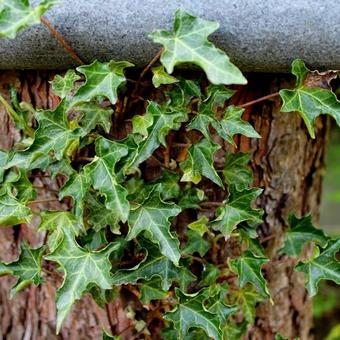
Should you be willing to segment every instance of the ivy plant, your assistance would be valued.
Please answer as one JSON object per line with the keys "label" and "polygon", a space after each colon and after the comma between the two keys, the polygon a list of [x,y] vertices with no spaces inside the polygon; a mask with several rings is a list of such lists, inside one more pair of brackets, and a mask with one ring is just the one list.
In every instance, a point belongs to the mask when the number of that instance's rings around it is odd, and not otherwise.
{"label": "ivy plant", "polygon": [[[155,300],[167,306],[163,321],[163,338],[174,339],[211,338],[215,339],[238,338],[254,323],[256,303],[272,298],[262,269],[270,261],[257,239],[256,227],[262,223],[263,210],[254,206],[263,189],[254,187],[249,154],[225,152],[225,166],[216,165],[216,155],[225,143],[236,147],[234,136],[241,135],[251,138],[261,137],[251,124],[242,119],[244,109],[230,104],[229,99],[236,93],[229,85],[246,84],[246,79],[225,53],[207,39],[219,28],[218,23],[198,18],[182,10],[176,10],[173,30],[155,30],[149,37],[162,47],[157,57],[147,66],[134,86],[137,90],[146,71],[152,70],[152,82],[158,94],[157,100],[150,98],[142,112],[129,113],[131,98],[124,98],[128,86],[125,71],[134,66],[128,61],[91,62],[56,76],[50,85],[60,102],[55,108],[47,110],[31,107],[22,102],[19,107],[12,99],[12,106],[1,96],[1,100],[20,132],[23,139],[10,151],[0,151],[0,225],[7,226],[30,223],[34,215],[40,220],[39,232],[44,233],[46,242],[34,250],[24,241],[19,257],[11,263],[0,263],[0,275],[13,275],[17,280],[11,292],[12,297],[30,284],[43,285],[52,268],[62,274],[63,281],[56,293],[57,334],[74,303],[88,293],[102,306],[109,303],[117,290],[134,286],[142,305],[147,306]],[[296,270],[305,274],[306,287],[312,296],[316,293],[319,281],[325,279],[340,283],[340,265],[335,255],[339,251],[340,241],[313,227],[310,215],[299,218],[291,214],[280,255],[297,258]],[[340,104],[330,87],[313,80],[313,74],[300,59],[291,66],[296,79],[296,88],[281,90],[282,112],[297,111],[303,119],[311,136],[315,138],[314,125],[317,115],[330,114],[340,126]],[[40,16],[56,1],[44,0],[33,9],[27,0],[5,0],[0,7],[0,37],[12,39],[23,28],[40,22]],[[36,189],[31,179],[39,171],[62,183],[55,199],[65,204],[52,211],[36,209]],[[222,262],[214,256],[212,249],[220,241],[242,244],[242,254],[231,255]],[[174,67],[190,62],[203,70],[201,79],[184,78]],[[112,132],[112,115],[126,114],[127,133],[119,138]],[[211,202],[204,182],[223,191],[224,197],[218,202]],[[160,165],[161,170],[152,180],[142,174],[148,161]],[[180,231],[176,226],[177,218],[189,211],[197,215]],[[307,259],[300,257],[307,241],[314,245],[313,257]],[[174,146],[172,141],[178,130],[186,139]],[[204,213],[206,205],[215,211],[215,217]],[[205,76],[209,86],[202,85]],[[233,286],[226,278],[234,278]],[[104,338],[111,338],[105,331]]]}

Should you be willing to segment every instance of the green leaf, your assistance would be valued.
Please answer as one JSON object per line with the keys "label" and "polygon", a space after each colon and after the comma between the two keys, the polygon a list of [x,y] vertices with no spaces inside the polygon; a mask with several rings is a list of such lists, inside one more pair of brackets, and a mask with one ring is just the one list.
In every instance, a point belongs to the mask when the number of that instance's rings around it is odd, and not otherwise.
{"label": "green leaf", "polygon": [[162,254],[167,257],[177,265],[180,257],[179,244],[178,238],[171,233],[169,228],[170,226],[169,218],[176,216],[182,211],[175,203],[166,203],[162,201],[158,192],[153,190],[143,203],[141,204],[136,203],[131,205],[131,211],[128,220],[129,228],[129,233],[127,237],[128,240],[135,238],[141,231],[147,231],[148,238],[153,242],[159,245]]}
{"label": "green leaf", "polygon": [[292,90],[285,89],[280,91],[280,95],[282,99],[283,103],[281,110],[283,112],[287,112],[298,111],[305,123],[311,137],[315,138],[314,124],[317,117],[322,114],[327,114],[333,117],[338,125],[340,126],[340,102],[338,101],[336,96],[331,90],[315,86],[311,86],[305,83],[307,76],[311,71],[306,67],[302,60],[297,59],[292,62],[292,72],[296,77],[296,87]]}
{"label": "green leaf", "polygon": [[59,1],[53,0],[42,0],[35,8],[31,7],[28,0],[2,0],[0,8],[0,38],[5,38],[14,39],[18,32],[27,27],[40,23],[40,17],[50,8],[55,4],[59,3]]}
{"label": "green leaf", "polygon": [[209,219],[205,216],[203,216],[198,219],[198,220],[193,222],[188,225],[188,228],[195,231],[202,237],[208,230],[207,224],[209,221]]}
{"label": "green leaf", "polygon": [[187,121],[187,116],[185,112],[181,111],[171,111],[167,104],[161,105],[157,104],[156,102],[150,101],[147,107],[145,115],[139,118],[134,117],[134,126],[135,132],[137,124],[137,132],[144,134],[144,139],[139,143],[137,152],[129,165],[130,170],[138,167],[138,165],[147,160],[160,145],[166,146],[166,137],[170,130],[178,130],[183,122]]}
{"label": "green leaf", "polygon": [[219,28],[219,23],[205,20],[195,17],[180,9],[177,9],[175,16],[173,31],[159,30],[154,31],[150,36],[153,41],[157,43],[162,44],[164,49],[160,60],[170,75],[173,71],[175,66],[184,63],[192,63],[201,67],[205,72],[210,82],[214,84],[246,84],[247,82],[239,69],[230,62],[228,56],[222,51],[215,47],[212,43],[207,40],[207,37]]}
{"label": "green leaf", "polygon": [[148,304],[153,300],[160,300],[166,297],[167,293],[167,291],[166,291],[161,288],[162,282],[161,278],[154,278],[149,281],[144,282],[141,284],[140,291],[141,292],[140,301],[144,304]]}
{"label": "green leaf", "polygon": [[209,264],[205,265],[203,270],[201,274],[202,279],[201,280],[199,284],[200,287],[206,286],[210,286],[214,284],[219,276],[220,276],[221,272],[219,268],[213,264],[207,263]]}
{"label": "green leaf", "polygon": [[65,73],[64,77],[59,75],[56,75],[51,83],[52,89],[55,95],[59,96],[62,99],[68,96],[74,88],[74,83],[80,79],[80,76],[76,74],[76,73],[72,68]]}
{"label": "green leaf", "polygon": [[153,85],[157,88],[165,84],[171,84],[175,83],[179,81],[178,79],[170,75],[165,71],[163,66],[156,66],[158,67],[154,67],[151,69],[153,74],[152,81]]}
{"label": "green leaf", "polygon": [[79,143],[79,137],[82,135],[78,129],[72,130],[69,123],[67,115],[67,104],[65,98],[54,110],[36,111],[35,116],[39,124],[39,128],[35,133],[35,137],[32,145],[25,151],[15,153],[6,166],[6,168],[16,166],[28,170],[36,168],[40,168],[45,169],[52,160],[53,158],[60,160],[64,157],[69,155]]}
{"label": "green leaf", "polygon": [[266,282],[262,274],[261,269],[262,266],[269,261],[268,258],[254,256],[250,251],[245,251],[241,256],[235,259],[230,260],[230,264],[232,271],[238,274],[239,280],[239,285],[242,289],[247,283],[253,284],[257,291],[264,297],[271,297],[267,287]]}
{"label": "green leaf", "polygon": [[62,240],[64,235],[64,229],[69,230],[73,235],[77,236],[85,232],[83,227],[72,213],[64,211],[44,211],[40,214],[41,220],[38,231],[49,231],[49,236],[47,242],[50,252],[53,252],[58,246]]}
{"label": "green leaf", "polygon": [[208,311],[204,307],[204,301],[208,298],[205,289],[195,294],[184,294],[178,289],[176,289],[176,295],[180,302],[174,310],[165,314],[164,317],[167,320],[172,321],[177,332],[177,339],[184,339],[186,335],[192,327],[197,327],[202,329],[212,338],[218,340],[222,340],[222,333],[219,326],[221,324],[218,316]]}
{"label": "green leaf", "polygon": [[194,254],[196,251],[202,257],[207,253],[210,248],[210,243],[206,240],[197,232],[193,230],[188,230],[186,234],[187,234],[188,239],[184,249],[183,248],[182,253],[187,254]]}
{"label": "green leaf", "polygon": [[8,158],[8,153],[1,150],[0,151],[0,184],[3,180],[3,176],[5,171],[4,166],[6,165]]}
{"label": "green leaf", "polygon": [[128,153],[128,148],[123,144],[108,140],[102,137],[101,137],[96,140],[96,157],[92,162],[84,167],[85,176],[89,177],[94,188],[105,197],[105,205],[107,209],[111,209],[115,211],[117,216],[121,221],[126,222],[129,214],[130,207],[126,197],[127,195],[127,190],[118,183],[115,166],[117,162]]}
{"label": "green leaf", "polygon": [[248,164],[250,160],[249,153],[238,153],[234,154],[228,153],[226,156],[226,160],[225,167],[223,173],[225,183],[229,186],[235,186],[236,190],[241,191],[249,188],[253,181],[253,174]]}
{"label": "green leaf", "polygon": [[262,216],[263,212],[262,209],[255,209],[251,207],[252,202],[262,193],[262,189],[247,189],[242,191],[238,191],[232,186],[229,188],[230,192],[228,199],[217,209],[216,214],[216,219],[210,223],[211,227],[215,230],[220,231],[225,237],[229,237],[238,224],[242,222],[246,222],[253,224],[258,224],[262,222]]}
{"label": "green leaf", "polygon": [[16,284],[12,287],[10,295],[11,295],[11,299],[17,293],[32,283],[36,285],[42,284],[43,280],[41,276],[41,267],[42,257],[45,247],[43,246],[39,248],[34,249],[30,248],[26,242],[23,242],[21,246],[21,252],[17,260],[9,263],[0,263],[0,275],[7,275],[7,274],[15,276],[17,280]]}
{"label": "green leaf", "polygon": [[339,261],[335,257],[338,252],[340,248],[340,239],[336,239],[329,242],[327,246],[318,256],[314,256],[305,263],[301,263],[296,266],[295,270],[299,272],[304,272],[306,275],[306,287],[311,297],[317,293],[317,287],[320,280],[329,280],[333,281],[338,284],[340,284],[340,265]]}
{"label": "green leaf", "polygon": [[95,285],[103,289],[111,289],[113,284],[111,272],[111,266],[109,259],[111,252],[119,248],[119,244],[110,244],[104,249],[100,251],[92,251],[86,250],[80,247],[75,240],[73,232],[64,227],[64,236],[61,243],[58,246],[51,254],[45,257],[47,260],[56,262],[60,265],[64,272],[64,280],[61,286],[58,290],[56,299],[57,303],[57,333],[59,333],[62,323],[66,317],[75,301],[80,299],[85,292],[91,287]]}
{"label": "green leaf", "polygon": [[98,97],[104,97],[109,99],[112,104],[117,103],[117,92],[120,86],[125,83],[126,79],[124,75],[124,69],[134,65],[126,61],[121,61],[117,62],[112,60],[110,62],[102,63],[96,60],[89,65],[81,66],[77,67],[77,71],[85,76],[86,80],[85,84],[80,87],[73,98],[73,104],[81,102],[87,102]]}
{"label": "green leaf", "polygon": [[323,248],[327,245],[329,238],[325,235],[323,231],[314,227],[312,223],[312,216],[310,215],[304,217],[300,219],[295,216],[292,213],[289,217],[289,228],[285,234],[284,246],[280,251],[281,254],[286,254],[290,256],[299,256],[306,243],[311,241],[317,244]]}
{"label": "green leaf", "polygon": [[0,225],[12,226],[18,224],[31,222],[30,221],[32,217],[32,211],[19,201],[13,196],[8,194],[4,195],[0,196]]}
{"label": "green leaf", "polygon": [[215,143],[211,143],[208,139],[203,138],[198,142],[194,144],[189,148],[187,158],[180,165],[180,166],[184,173],[180,181],[188,182],[192,182],[196,184],[200,182],[203,176],[207,177],[216,184],[223,188],[223,184],[221,179],[214,168],[213,164],[213,160],[215,152],[220,149],[219,145]]}
{"label": "green leaf", "polygon": [[118,270],[113,276],[113,282],[115,285],[128,284],[128,283],[135,284],[138,280],[143,279],[148,281],[156,277],[161,279],[162,283],[161,286],[161,290],[168,291],[172,283],[176,282],[180,284],[181,289],[186,290],[189,284],[197,278],[185,267],[181,266],[175,266],[171,260],[161,254],[157,246],[156,246],[148,240],[142,238],[140,242],[141,246],[146,249],[147,253],[145,258],[133,268]]}

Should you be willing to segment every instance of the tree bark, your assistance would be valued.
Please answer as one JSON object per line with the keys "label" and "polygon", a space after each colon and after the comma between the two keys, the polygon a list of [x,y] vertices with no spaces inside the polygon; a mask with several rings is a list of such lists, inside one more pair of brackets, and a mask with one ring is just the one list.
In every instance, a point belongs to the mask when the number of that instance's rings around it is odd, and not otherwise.
{"label": "tree bark", "polygon": [[[309,137],[302,121],[296,113],[280,113],[280,99],[276,98],[247,108],[243,117],[252,122],[262,137],[260,140],[250,140],[244,137],[236,138],[239,151],[252,151],[252,166],[255,176],[255,185],[265,189],[257,204],[265,210],[264,224],[259,227],[260,238],[268,254],[273,260],[264,270],[275,305],[265,302],[258,305],[255,325],[248,330],[247,339],[273,339],[275,333],[279,332],[290,339],[298,336],[302,340],[311,338],[312,317],[311,312],[311,303],[304,288],[304,279],[301,273],[293,272],[294,259],[278,257],[277,251],[281,245],[289,211],[301,216],[311,212],[317,222],[326,143],[329,128],[327,119],[323,118],[317,121],[317,137],[314,141]],[[0,277],[0,339],[100,339],[102,327],[117,333],[124,332],[125,337],[129,339],[129,331],[123,332],[130,324],[125,312],[126,301],[118,298],[103,311],[88,297],[83,298],[74,308],[64,325],[60,335],[55,336],[55,314],[54,293],[61,281],[59,277],[47,276],[45,284],[39,287],[29,287],[9,301],[9,291],[14,279],[7,277]],[[53,75],[45,72],[4,72],[0,77],[0,94],[7,96],[8,83],[15,84],[23,101],[30,102],[37,107],[50,108],[56,105],[58,99],[51,94],[49,82]],[[0,229],[0,260],[7,261],[15,259],[18,254],[18,246],[23,239],[28,240],[32,246],[39,246],[43,241],[44,235],[36,232],[37,220],[30,224]],[[291,85],[287,76],[259,75],[249,75],[249,85],[242,87],[233,99],[233,104],[240,104],[273,92]],[[0,148],[10,149],[20,136],[2,106],[0,112]],[[50,179],[36,176],[33,183],[47,190],[39,190],[39,198],[55,197],[55,193],[49,189],[58,189],[58,184]],[[56,203],[48,203],[37,208],[57,208]],[[225,149],[230,151],[230,146],[225,145]]]}

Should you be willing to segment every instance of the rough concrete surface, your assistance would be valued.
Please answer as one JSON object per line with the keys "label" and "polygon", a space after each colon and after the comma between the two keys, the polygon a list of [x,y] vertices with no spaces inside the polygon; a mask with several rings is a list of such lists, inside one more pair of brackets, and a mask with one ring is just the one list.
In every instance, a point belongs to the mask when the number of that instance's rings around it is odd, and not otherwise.
{"label": "rough concrete surface", "polygon": [[[149,40],[148,33],[157,28],[170,28],[175,9],[181,8],[204,18],[218,21],[221,27],[211,38],[218,46],[227,52],[233,62],[244,71],[277,72],[285,72],[290,70],[291,61],[298,57],[303,59],[313,68],[340,68],[340,1],[330,0],[173,0],[166,1],[161,0],[65,0],[46,13],[47,17],[70,44],[81,58],[88,63],[96,58],[102,61],[113,59],[125,59],[140,65],[146,64],[160,48]],[[22,31],[15,40],[0,40],[0,69],[24,68],[55,69],[63,69],[74,65],[72,60],[45,27],[38,25]]]}

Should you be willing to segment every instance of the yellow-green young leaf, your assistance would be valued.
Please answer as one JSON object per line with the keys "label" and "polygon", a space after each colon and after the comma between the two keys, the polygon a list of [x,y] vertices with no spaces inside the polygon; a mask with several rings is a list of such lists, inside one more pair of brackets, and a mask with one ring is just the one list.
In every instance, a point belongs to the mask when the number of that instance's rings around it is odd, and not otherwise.
{"label": "yellow-green young leaf", "polygon": [[137,203],[131,204],[131,211],[128,220],[129,228],[129,233],[126,239],[130,240],[136,237],[141,231],[147,231],[146,236],[153,242],[160,246],[161,253],[177,265],[180,258],[179,241],[177,237],[170,232],[170,225],[169,218],[176,216],[182,211],[175,203],[167,203],[162,200],[158,191],[154,189],[142,203]]}
{"label": "yellow-green young leaf", "polygon": [[186,290],[189,284],[197,278],[185,267],[181,266],[175,266],[171,260],[160,253],[158,247],[147,239],[143,238],[140,238],[139,243],[146,251],[146,256],[142,261],[132,268],[118,270],[113,276],[113,282],[115,285],[128,284],[134,284],[141,279],[149,281],[154,278],[161,278],[161,290],[168,291],[173,282],[177,282],[180,286],[182,290]]}
{"label": "yellow-green young leaf", "polygon": [[255,209],[251,207],[252,203],[261,193],[263,189],[248,189],[241,191],[237,191],[232,185],[229,189],[230,193],[228,199],[217,209],[216,214],[216,219],[210,223],[211,227],[215,230],[220,231],[225,237],[229,237],[238,224],[242,222],[247,222],[252,225],[261,223],[262,219],[263,209]]}
{"label": "yellow-green young leaf", "polygon": [[317,244],[323,248],[328,244],[329,239],[322,230],[315,228],[312,223],[312,215],[305,216],[300,219],[295,216],[292,213],[289,217],[289,229],[285,232],[284,245],[280,252],[282,254],[286,254],[290,256],[298,257],[303,249],[307,242],[313,242]]}
{"label": "yellow-green young leaf", "polygon": [[58,246],[62,240],[64,236],[63,230],[68,229],[73,235],[77,236],[84,232],[83,226],[76,218],[72,213],[64,211],[44,211],[40,214],[41,220],[38,231],[48,231],[49,233],[47,242],[50,252],[53,252]]}
{"label": "yellow-green young leaf", "polygon": [[56,262],[60,265],[64,272],[64,280],[56,295],[57,315],[57,332],[58,334],[62,323],[70,311],[75,301],[80,299],[87,290],[95,285],[103,289],[111,289],[112,285],[111,264],[109,260],[109,255],[115,250],[119,248],[119,244],[110,244],[105,248],[100,251],[89,251],[79,246],[75,239],[72,231],[67,228],[63,229],[64,236],[62,240],[54,251],[44,258],[47,260]]}
{"label": "yellow-green young leaf", "polygon": [[127,190],[119,184],[115,168],[117,163],[120,159],[128,154],[128,148],[123,144],[106,139],[103,137],[99,137],[96,141],[95,147],[96,155],[95,159],[84,167],[84,173],[90,180],[94,189],[98,190],[100,194],[105,197],[105,205],[107,209],[113,210],[121,221],[126,222],[129,214],[130,207],[126,197],[127,195]]}
{"label": "yellow-green young leaf", "polygon": [[64,157],[71,153],[78,144],[81,133],[80,129],[73,130],[70,126],[67,115],[67,104],[65,98],[54,110],[36,111],[35,116],[39,124],[39,128],[36,130],[34,140],[32,144],[27,150],[20,152],[16,152],[7,163],[6,168],[16,166],[27,170],[37,168],[45,169],[52,161],[54,159],[60,160]]}
{"label": "yellow-green young leaf", "polygon": [[[336,257],[336,255],[340,248],[340,239],[329,241],[327,246],[319,255],[315,255],[305,263],[299,263],[295,269],[296,271],[300,272],[304,272],[306,275],[306,287],[311,297],[317,294],[317,287],[320,280],[329,280],[333,281],[338,284],[340,284],[340,264]],[[317,252],[319,254],[319,249],[316,245]]]}
{"label": "yellow-green young leaf", "polygon": [[176,295],[179,301],[179,302],[173,311],[167,312],[164,316],[165,320],[172,321],[177,332],[177,339],[184,339],[191,328],[195,327],[203,329],[207,334],[210,337],[216,340],[222,340],[222,333],[220,327],[220,321],[219,316],[215,313],[210,312],[204,307],[204,302],[208,297],[205,290],[203,290],[195,294],[185,294],[178,289],[176,289]]}
{"label": "yellow-green young leaf", "polygon": [[0,275],[11,275],[16,276],[17,280],[16,284],[12,287],[11,292],[11,298],[17,293],[32,283],[36,285],[42,284],[43,280],[41,276],[41,267],[42,257],[45,247],[43,246],[39,248],[35,249],[30,248],[26,242],[23,242],[21,246],[21,252],[18,259],[12,262],[8,263],[0,263]]}
{"label": "yellow-green young leaf", "polygon": [[179,8],[176,12],[173,28],[173,31],[159,30],[154,31],[150,36],[153,41],[163,45],[163,51],[160,60],[170,75],[173,71],[175,66],[184,63],[192,63],[201,67],[205,72],[210,82],[214,84],[247,84],[246,80],[238,68],[230,62],[228,57],[224,52],[217,48],[206,38],[219,28],[219,24],[215,22],[204,20],[191,15]]}
{"label": "yellow-green young leaf", "polygon": [[290,112],[295,111],[299,112],[305,123],[312,138],[315,138],[314,123],[317,117],[322,114],[327,114],[333,117],[338,125],[340,126],[340,103],[337,99],[336,95],[329,89],[327,89],[308,84],[305,84],[306,77],[311,72],[305,65],[302,60],[297,59],[292,62],[292,72],[296,77],[296,87],[292,90],[285,89],[280,91],[280,95],[283,101],[281,112]]}
{"label": "yellow-green young leaf", "polygon": [[230,266],[233,271],[238,274],[239,280],[239,285],[242,289],[247,283],[251,283],[260,294],[262,296],[265,298],[270,297],[270,294],[266,284],[266,282],[262,274],[261,269],[262,266],[270,260],[264,257],[258,257],[253,254],[249,251],[245,251],[240,257],[230,260]]}
{"label": "yellow-green young leaf", "polygon": [[9,194],[5,194],[0,197],[0,225],[4,225],[11,226],[23,223],[28,223],[32,217],[32,213],[30,209],[23,204],[13,196]]}
{"label": "yellow-green young leaf", "polygon": [[2,0],[0,7],[0,38],[7,38],[14,39],[19,31],[29,26],[41,23],[40,22],[40,17],[50,8],[55,4],[59,3],[59,0],[43,0],[35,7],[30,6],[29,0]]}
{"label": "yellow-green young leaf", "polygon": [[74,83],[81,78],[80,77],[80,76],[76,74],[76,72],[72,69],[71,69],[66,72],[64,76],[56,75],[51,83],[54,94],[58,96],[62,99],[69,95],[74,88]]}
{"label": "yellow-green young leaf", "polygon": [[184,173],[180,181],[187,182],[192,182],[196,184],[200,182],[203,176],[208,178],[216,184],[223,188],[224,187],[221,179],[218,175],[213,165],[214,157],[215,152],[221,148],[218,144],[211,142],[208,139],[204,138],[198,142],[194,144],[189,148],[187,157],[180,165],[180,166]]}
{"label": "yellow-green young leaf", "polygon": [[188,225],[188,228],[195,231],[202,237],[208,230],[207,223],[208,225],[209,219],[205,216],[203,216],[198,219],[198,220],[193,222]]}
{"label": "yellow-green young leaf", "polygon": [[238,153],[234,154],[228,153],[226,156],[226,160],[225,167],[223,171],[223,175],[225,183],[229,186],[235,186],[236,190],[241,191],[249,188],[253,181],[253,174],[251,168],[249,167],[250,155],[247,153]]}
{"label": "yellow-green young leaf", "polygon": [[82,74],[85,75],[86,81],[78,90],[73,98],[72,103],[74,105],[80,102],[87,102],[98,97],[104,97],[109,99],[112,104],[116,103],[118,95],[117,92],[120,86],[124,84],[126,80],[124,73],[125,68],[134,66],[131,63],[124,61],[117,62],[112,60],[110,62],[102,63],[96,60],[92,64],[78,67],[77,71]]}
{"label": "yellow-green young leaf", "polygon": [[156,66],[158,67],[154,67],[151,69],[153,74],[152,81],[153,85],[157,88],[161,86],[162,85],[175,83],[179,81],[178,79],[170,75],[165,71],[163,66]]}
{"label": "yellow-green young leaf", "polygon": [[166,104],[160,105],[155,102],[150,101],[147,107],[146,112],[142,118],[134,118],[134,129],[139,133],[143,133],[144,139],[139,143],[137,151],[134,157],[128,166],[132,171],[137,168],[139,164],[140,164],[150,157],[157,148],[161,145],[166,146],[166,137],[170,130],[178,130],[183,122],[185,122],[188,118],[186,112],[179,110],[172,111],[170,107]]}
{"label": "yellow-green young leaf", "polygon": [[154,278],[149,281],[144,282],[141,284],[140,291],[141,292],[140,301],[144,304],[148,304],[153,300],[160,300],[166,297],[167,295],[167,291],[163,290],[161,286],[162,285],[162,281],[161,279],[156,277],[157,278]]}

